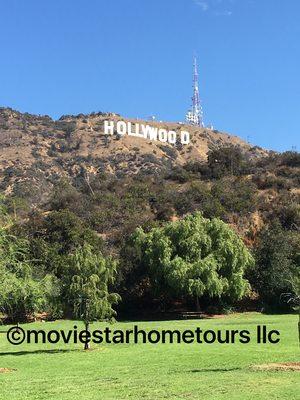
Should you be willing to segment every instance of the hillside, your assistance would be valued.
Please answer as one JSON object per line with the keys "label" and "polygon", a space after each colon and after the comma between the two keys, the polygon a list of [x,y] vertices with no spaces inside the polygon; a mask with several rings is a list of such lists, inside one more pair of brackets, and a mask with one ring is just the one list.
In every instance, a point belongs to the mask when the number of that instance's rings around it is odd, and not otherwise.
{"label": "hillside", "polygon": [[[100,173],[108,173],[119,177],[136,174],[140,172],[147,174],[156,174],[162,171],[170,171],[174,166],[183,165],[192,161],[205,161],[209,149],[231,145],[239,147],[251,157],[258,157],[267,153],[263,150],[250,145],[237,137],[211,129],[195,127],[178,123],[164,123],[134,120],[123,118],[115,114],[93,113],[88,115],[64,116],[56,121],[47,116],[40,116],[23,113],[7,108],[0,108],[0,178],[1,190],[7,195],[11,194],[20,195],[30,194],[34,203],[46,198],[54,183],[63,177],[74,179],[78,176],[84,175],[86,180]],[[187,145],[175,145],[128,136],[121,136],[116,135],[108,136],[104,134],[104,119],[116,121],[121,119],[128,122],[138,122],[161,128],[178,132],[183,129],[190,132],[191,142]]]}
{"label": "hillside", "polygon": [[[121,117],[114,114],[94,114],[62,117],[56,122],[49,117],[24,114],[8,109],[0,109],[0,177],[2,224],[12,237],[28,241],[28,251],[37,279],[49,273],[60,279],[68,279],[69,273],[65,268],[66,258],[86,245],[94,251],[117,260],[119,265],[114,286],[123,299],[118,311],[124,314],[137,313],[164,308],[164,292],[157,298],[146,263],[139,259],[141,252],[132,241],[141,228],[146,233],[155,228],[160,229],[170,222],[179,222],[199,212],[208,220],[223,222],[236,232],[256,258],[256,269],[249,271],[248,279],[253,289],[251,301],[257,299],[257,292],[267,304],[277,304],[281,294],[292,291],[286,278],[299,263],[300,199],[300,155],[296,152],[275,153],[251,146],[238,138],[225,133],[178,124],[150,122],[146,124],[175,131],[189,130],[191,142],[187,145],[179,144],[174,145],[131,136],[104,135],[104,120],[118,121]],[[121,118],[126,122],[138,122]],[[71,284],[66,281],[64,288]],[[216,300],[215,305],[222,307]]]}

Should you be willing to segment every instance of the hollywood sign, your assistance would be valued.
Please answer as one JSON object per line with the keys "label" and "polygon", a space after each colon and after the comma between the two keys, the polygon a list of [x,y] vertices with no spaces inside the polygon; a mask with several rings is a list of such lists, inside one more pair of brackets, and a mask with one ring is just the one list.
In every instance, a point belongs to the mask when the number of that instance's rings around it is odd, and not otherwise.
{"label": "hollywood sign", "polygon": [[166,142],[173,144],[179,141],[182,144],[190,144],[190,136],[189,132],[181,130],[180,134],[174,131],[161,128],[153,127],[148,125],[137,123],[126,122],[121,120],[116,122],[112,121],[104,120],[104,135],[111,135],[115,134],[123,136],[125,135],[158,141],[165,143]]}

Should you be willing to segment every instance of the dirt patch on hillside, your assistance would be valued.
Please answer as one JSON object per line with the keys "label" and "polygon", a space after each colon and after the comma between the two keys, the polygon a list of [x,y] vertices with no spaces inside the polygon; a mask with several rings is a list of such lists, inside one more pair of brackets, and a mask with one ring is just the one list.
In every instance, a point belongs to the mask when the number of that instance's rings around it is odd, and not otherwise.
{"label": "dirt patch on hillside", "polygon": [[271,363],[267,364],[255,365],[251,368],[253,368],[257,370],[261,370],[272,371],[272,370],[279,371],[299,371],[300,373],[300,362],[285,362],[281,363]]}
{"label": "dirt patch on hillside", "polygon": [[16,371],[16,369],[6,368],[0,368],[0,373],[6,373]]}

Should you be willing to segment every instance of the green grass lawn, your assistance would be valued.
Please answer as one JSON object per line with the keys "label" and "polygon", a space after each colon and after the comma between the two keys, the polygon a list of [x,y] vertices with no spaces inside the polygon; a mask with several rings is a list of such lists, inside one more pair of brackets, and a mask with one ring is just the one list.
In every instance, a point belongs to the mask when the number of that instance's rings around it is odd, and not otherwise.
{"label": "green grass lawn", "polygon": [[[299,346],[297,340],[297,315],[263,315],[256,313],[244,313],[216,319],[177,321],[142,322],[136,323],[142,329],[194,329],[199,326],[203,329],[249,329],[253,335],[257,324],[266,324],[269,329],[278,329],[281,333],[281,340],[279,344],[258,345],[254,341],[248,344],[157,344],[93,345],[93,350],[84,353],[81,345],[26,345],[14,346],[7,343],[5,334],[0,334],[0,368],[12,368],[17,370],[7,373],[0,373],[0,399],[18,400],[33,399],[81,400],[106,399],[199,399],[203,400],[240,399],[246,400],[273,399],[287,400],[300,399],[300,371],[260,371],[253,369],[251,365],[275,362],[292,362],[299,361]],[[26,324],[22,328],[57,329],[71,329],[75,321],[57,321],[57,322]],[[115,323],[112,328],[131,329],[133,322]],[[93,324],[92,329],[102,328],[107,324]]]}

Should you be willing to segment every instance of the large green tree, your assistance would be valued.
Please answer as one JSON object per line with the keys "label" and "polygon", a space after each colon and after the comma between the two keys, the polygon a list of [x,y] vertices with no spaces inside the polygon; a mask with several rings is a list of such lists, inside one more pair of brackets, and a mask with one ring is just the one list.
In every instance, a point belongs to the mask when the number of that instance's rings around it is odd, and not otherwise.
{"label": "large green tree", "polygon": [[168,223],[162,227],[156,228],[147,233],[139,227],[133,235],[132,241],[137,253],[142,268],[149,268],[153,284],[174,294],[191,296],[196,299],[197,307],[199,307],[199,298],[205,295],[210,298],[218,298],[223,297],[233,301],[241,298],[246,292],[249,286],[248,282],[244,277],[245,270],[253,264],[253,258],[242,241],[232,229],[218,218],[210,220],[203,217],[201,213],[196,213],[176,222]]}
{"label": "large green tree", "polygon": [[[85,245],[80,247],[72,254],[68,258],[68,270],[70,277],[69,298],[73,306],[75,316],[84,322],[86,331],[89,332],[89,326],[92,321],[107,319],[112,319],[115,314],[112,306],[119,301],[120,297],[115,293],[110,292],[109,287],[114,281],[116,270],[116,262],[109,258],[105,258],[100,254],[94,253],[90,245]],[[85,349],[89,349],[89,343],[85,342]]]}
{"label": "large green tree", "polygon": [[21,239],[11,235],[7,226],[0,227],[0,311],[11,320],[22,320],[27,318],[27,316],[40,311],[44,311],[49,307],[49,303],[54,296],[58,293],[58,287],[56,279],[51,274],[46,274],[38,277],[29,258],[29,245],[27,239]]}

